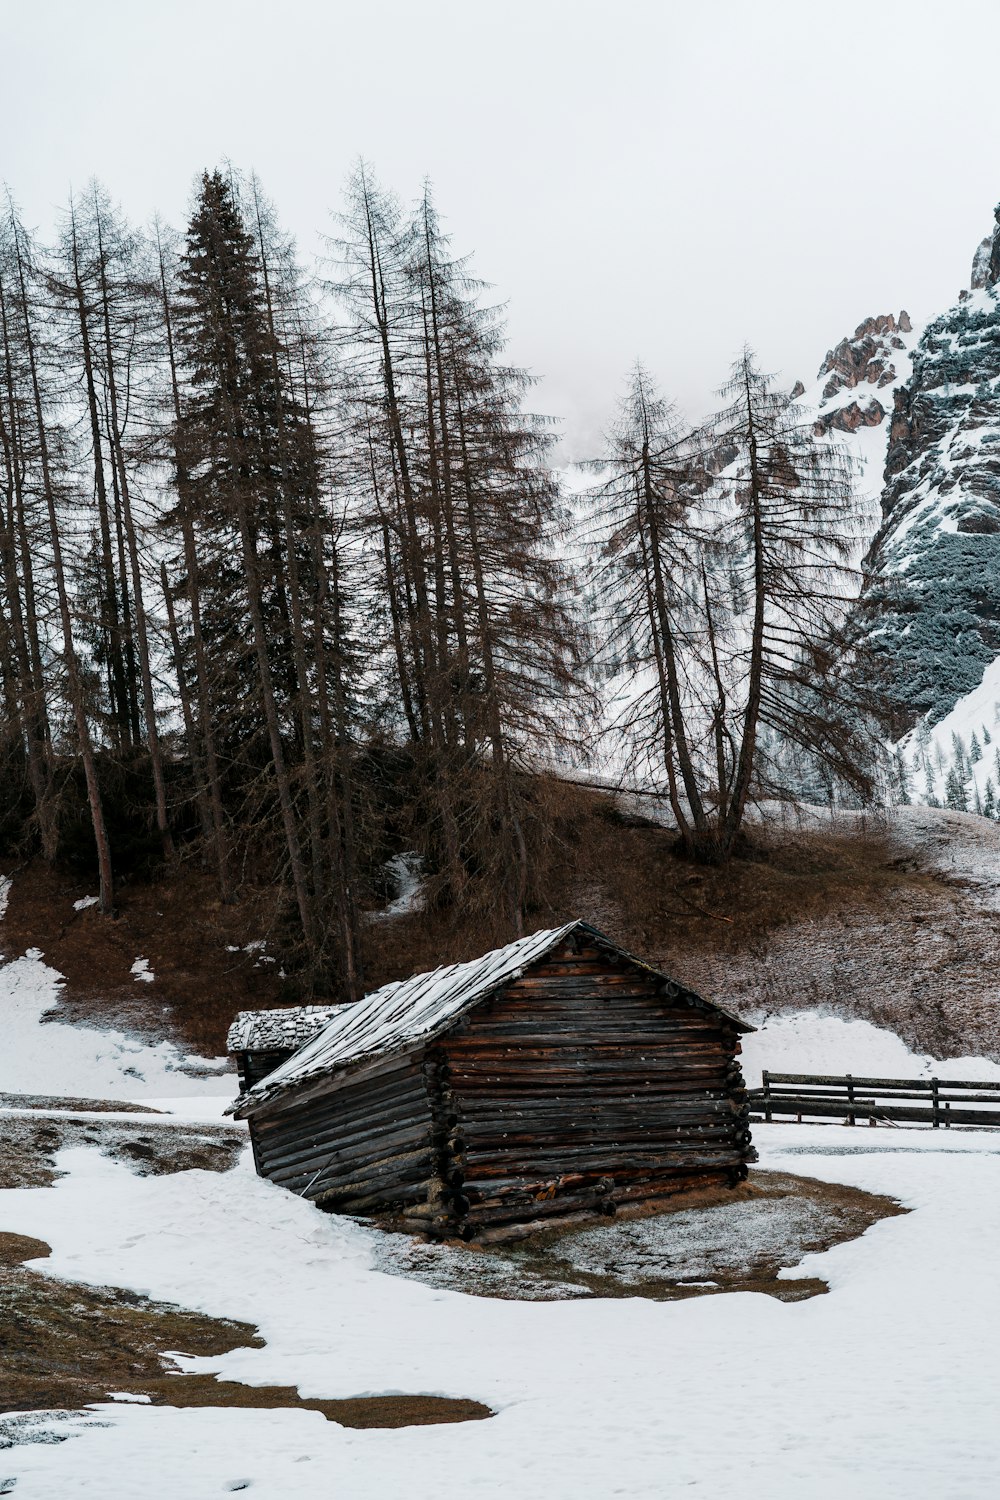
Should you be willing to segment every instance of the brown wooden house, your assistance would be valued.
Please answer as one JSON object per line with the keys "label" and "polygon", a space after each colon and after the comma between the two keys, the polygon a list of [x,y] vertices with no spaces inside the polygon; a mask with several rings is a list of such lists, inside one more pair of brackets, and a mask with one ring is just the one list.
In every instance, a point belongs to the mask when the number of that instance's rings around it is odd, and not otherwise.
{"label": "brown wooden house", "polygon": [[[392,1213],[403,1227],[433,1235],[473,1238],[497,1228],[585,1213],[610,1213],[692,1187],[738,1183],[754,1158],[739,1054],[739,1034],[753,1028],[630,955],[592,927],[580,921],[527,937],[475,960],[393,983],[327,1017],[285,1011],[286,1022],[255,1025],[253,1016],[241,1017],[234,1030],[244,1090],[230,1111],[248,1122],[258,1172],[329,1210],[360,1214]],[[290,1039],[296,1025],[314,1033],[296,1051],[270,1043]],[[269,1050],[283,1058],[267,1072],[261,1054]]]}

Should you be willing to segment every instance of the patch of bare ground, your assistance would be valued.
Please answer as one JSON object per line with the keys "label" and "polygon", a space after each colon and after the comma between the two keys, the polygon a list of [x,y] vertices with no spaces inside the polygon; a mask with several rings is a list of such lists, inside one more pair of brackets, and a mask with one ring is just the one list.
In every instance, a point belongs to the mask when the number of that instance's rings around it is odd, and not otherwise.
{"label": "patch of bare ground", "polygon": [[185,1375],[167,1374],[158,1382],[146,1382],[143,1393],[151,1395],[151,1403],[183,1408],[195,1407],[268,1409],[289,1408],[318,1412],[339,1425],[354,1428],[382,1429],[418,1425],[434,1425],[485,1419],[495,1414],[490,1407],[473,1400],[429,1395],[388,1395],[330,1399],[302,1397],[294,1386],[249,1386],[238,1382],[219,1380],[213,1375]]}
{"label": "patch of bare ground", "polygon": [[49,1246],[19,1235],[0,1233],[0,1339],[4,1355],[0,1372],[0,1411],[76,1410],[121,1390],[143,1394],[164,1379],[164,1358],[171,1349],[194,1355],[218,1355],[248,1344],[259,1346],[262,1342],[251,1325],[195,1314],[115,1288],[88,1286],[52,1278],[21,1263],[49,1255]]}
{"label": "patch of bare ground", "polygon": [[756,1171],[739,1187],[678,1194],[667,1209],[663,1203],[581,1227],[538,1231],[507,1245],[428,1244],[395,1234],[381,1236],[375,1251],[379,1270],[476,1295],[519,1300],[558,1300],[587,1297],[646,1297],[652,1300],[671,1300],[736,1291],[759,1291],[783,1301],[800,1301],[829,1290],[821,1278],[785,1278],[780,1273],[799,1264],[804,1255],[856,1238],[877,1221],[906,1212],[895,1200],[841,1185],[776,1172]]}
{"label": "patch of bare ground", "polygon": [[0,1109],[14,1108],[21,1109],[56,1110],[91,1113],[125,1113],[132,1114],[143,1113],[163,1116],[163,1112],[152,1107],[128,1101],[24,1094],[0,1092]]}
{"label": "patch of bare ground", "polygon": [[138,1175],[156,1175],[194,1169],[224,1171],[231,1167],[245,1144],[244,1133],[229,1129],[174,1124],[146,1130],[132,1122],[120,1124],[106,1120],[80,1121],[42,1114],[37,1116],[9,1114],[2,1116],[3,1149],[0,1153],[0,1188],[49,1186],[60,1174],[55,1164],[55,1154],[64,1147],[97,1146],[105,1154],[123,1162]]}
{"label": "patch of bare ground", "polygon": [[695,868],[676,858],[672,832],[659,826],[615,828],[613,811],[602,831],[594,818],[581,827],[579,857],[559,913],[586,915],[641,956],[738,1013],[751,1016],[818,1006],[895,1030],[912,1049],[939,1057],[982,1055],[1000,1061],[1000,1014],[995,976],[1000,966],[1000,922],[990,895],[962,875],[941,852],[951,838],[953,852],[995,826],[970,817],[954,828],[941,811],[923,810],[925,817],[906,820],[768,821],[752,828],[740,858],[721,868]]}
{"label": "patch of bare ground", "polygon": [[[133,882],[118,889],[116,916],[104,918],[95,905],[75,911],[74,902],[90,894],[90,888],[36,859],[14,871],[6,913],[0,928],[0,950],[8,959],[35,947],[66,979],[57,1012],[59,1019],[112,1027],[158,1040],[165,1037],[204,1053],[223,1052],[228,1021],[240,1010],[271,1006],[296,998],[279,975],[280,962],[262,962],[260,950],[246,945],[266,937],[273,918],[274,891],[250,891],[239,904],[223,904],[210,877],[188,864],[150,883]],[[154,982],[137,981],[130,969],[138,956],[148,959]]]}

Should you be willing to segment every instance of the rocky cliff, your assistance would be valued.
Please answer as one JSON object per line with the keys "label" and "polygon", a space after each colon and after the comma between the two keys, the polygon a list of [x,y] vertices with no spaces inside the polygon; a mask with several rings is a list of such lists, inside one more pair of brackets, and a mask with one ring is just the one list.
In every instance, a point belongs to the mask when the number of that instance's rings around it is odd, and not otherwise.
{"label": "rocky cliff", "polygon": [[897,316],[886,314],[867,319],[832,349],[828,351],[811,386],[798,383],[791,394],[801,403],[804,417],[812,418],[814,430],[849,451],[855,466],[855,487],[859,504],[858,526],[860,541],[857,556],[859,564],[882,520],[880,501],[883,488],[889,420],[896,392],[911,378],[911,351],[918,337],[905,310]]}
{"label": "rocky cliff", "polygon": [[890,314],[871,318],[859,325],[853,336],[845,339],[826,355],[817,379],[824,382],[821,396],[822,407],[816,424],[820,431],[838,430],[852,432],[861,426],[879,426],[884,420],[887,411],[874,392],[890,387],[889,397],[899,384],[909,364],[907,346],[903,335],[912,333],[912,324],[905,310],[897,318]]}
{"label": "rocky cliff", "polygon": [[861,620],[869,642],[883,660],[896,733],[907,731],[926,715],[936,722],[981,681],[985,669],[1000,652],[1000,224],[1000,208],[995,232],[975,253],[971,289],[925,329],[913,352],[911,378],[894,389],[889,421],[881,522],[867,558]]}

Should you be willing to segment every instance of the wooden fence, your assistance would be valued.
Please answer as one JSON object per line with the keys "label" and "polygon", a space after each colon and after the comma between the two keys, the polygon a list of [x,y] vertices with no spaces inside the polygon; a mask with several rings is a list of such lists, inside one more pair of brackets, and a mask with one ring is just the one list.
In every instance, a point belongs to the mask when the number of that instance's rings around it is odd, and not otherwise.
{"label": "wooden fence", "polygon": [[939,1079],[902,1079],[774,1073],[763,1070],[761,1088],[748,1091],[751,1108],[761,1112],[751,1118],[770,1122],[775,1116],[795,1115],[800,1123],[804,1117],[841,1119],[854,1126],[859,1119],[872,1124],[920,1123],[934,1128],[961,1125],[1000,1128],[1000,1082],[974,1082]]}

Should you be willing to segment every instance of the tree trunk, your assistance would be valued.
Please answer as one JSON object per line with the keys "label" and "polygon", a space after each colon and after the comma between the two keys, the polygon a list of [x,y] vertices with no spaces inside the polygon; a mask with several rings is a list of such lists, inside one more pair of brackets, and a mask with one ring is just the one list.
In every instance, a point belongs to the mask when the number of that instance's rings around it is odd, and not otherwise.
{"label": "tree trunk", "polygon": [[664,580],[658,519],[653,490],[648,433],[645,434],[642,452],[642,492],[643,512],[649,535],[649,556],[653,578],[655,607],[665,670],[671,717],[673,742],[681,778],[694,826],[696,841],[704,841],[709,833],[709,827],[685,729],[674,638]]}
{"label": "tree trunk", "polygon": [[[43,690],[39,690],[34,678],[25,612],[31,605],[30,593],[23,600],[17,562],[16,526],[22,503],[20,484],[23,465],[16,447],[16,436],[5,418],[0,404],[0,444],[3,450],[6,497],[2,527],[2,554],[0,558],[0,571],[7,594],[10,614],[9,644],[4,647],[15,679],[14,690],[19,706],[18,717],[21,723],[43,858],[51,863],[56,855],[57,831],[52,813]],[[0,282],[0,306],[4,320],[4,346],[8,349],[4,289]],[[8,381],[12,379],[8,359]]]}
{"label": "tree trunk", "polygon": [[99,870],[99,902],[102,913],[111,915],[114,909],[114,889],[111,856],[97,772],[96,761],[86,711],[83,688],[73,634],[72,618],[67,588],[37,363],[19,226],[14,225],[14,241],[24,320],[25,338],[38,436],[41,471],[48,521],[70,699],[83,763]]}
{"label": "tree trunk", "polygon": [[122,614],[119,607],[119,585],[114,563],[99,408],[90,335],[89,318],[79,260],[75,210],[71,206],[71,231],[73,291],[77,309],[93,458],[94,488],[97,503],[105,597],[102,622],[108,637],[110,678],[111,718],[117,730],[120,750],[131,749],[131,734],[122,633]]}
{"label": "tree trunk", "polygon": [[117,468],[121,500],[121,511],[130,566],[138,648],[139,664],[145,710],[146,737],[154,786],[157,825],[165,858],[170,862],[176,856],[169,824],[161,749],[156,722],[156,708],[153,688],[148,633],[138,549],[127,468],[123,451],[105,261],[99,209],[95,201],[105,346],[107,388],[109,401],[108,422],[113,461]]}
{"label": "tree trunk", "polygon": [[182,649],[174,605],[165,564],[161,561],[160,570],[161,588],[167,616],[174,668],[185,727],[185,733],[191,757],[195,784],[195,798],[206,847],[210,847],[213,839],[212,811],[206,789],[206,780],[199,750],[190,689],[183,661]]}
{"label": "tree trunk", "polygon": [[761,700],[765,611],[767,594],[763,540],[763,480],[758,447],[758,431],[754,410],[748,361],[744,359],[743,368],[746,408],[751,517],[754,567],[754,614],[752,630],[748,693],[739,752],[730,801],[720,840],[725,855],[731,852],[742,824],[754,765]]}
{"label": "tree trunk", "polygon": [[502,816],[510,831],[513,843],[512,856],[516,872],[511,893],[511,915],[516,934],[523,935],[527,901],[528,879],[528,858],[521,820],[515,797],[512,770],[505,740],[495,657],[493,634],[470,467],[459,376],[455,370],[456,411],[461,454],[470,550],[475,588],[476,610],[483,664],[486,712],[486,727],[491,745],[494,769],[500,783]]}

